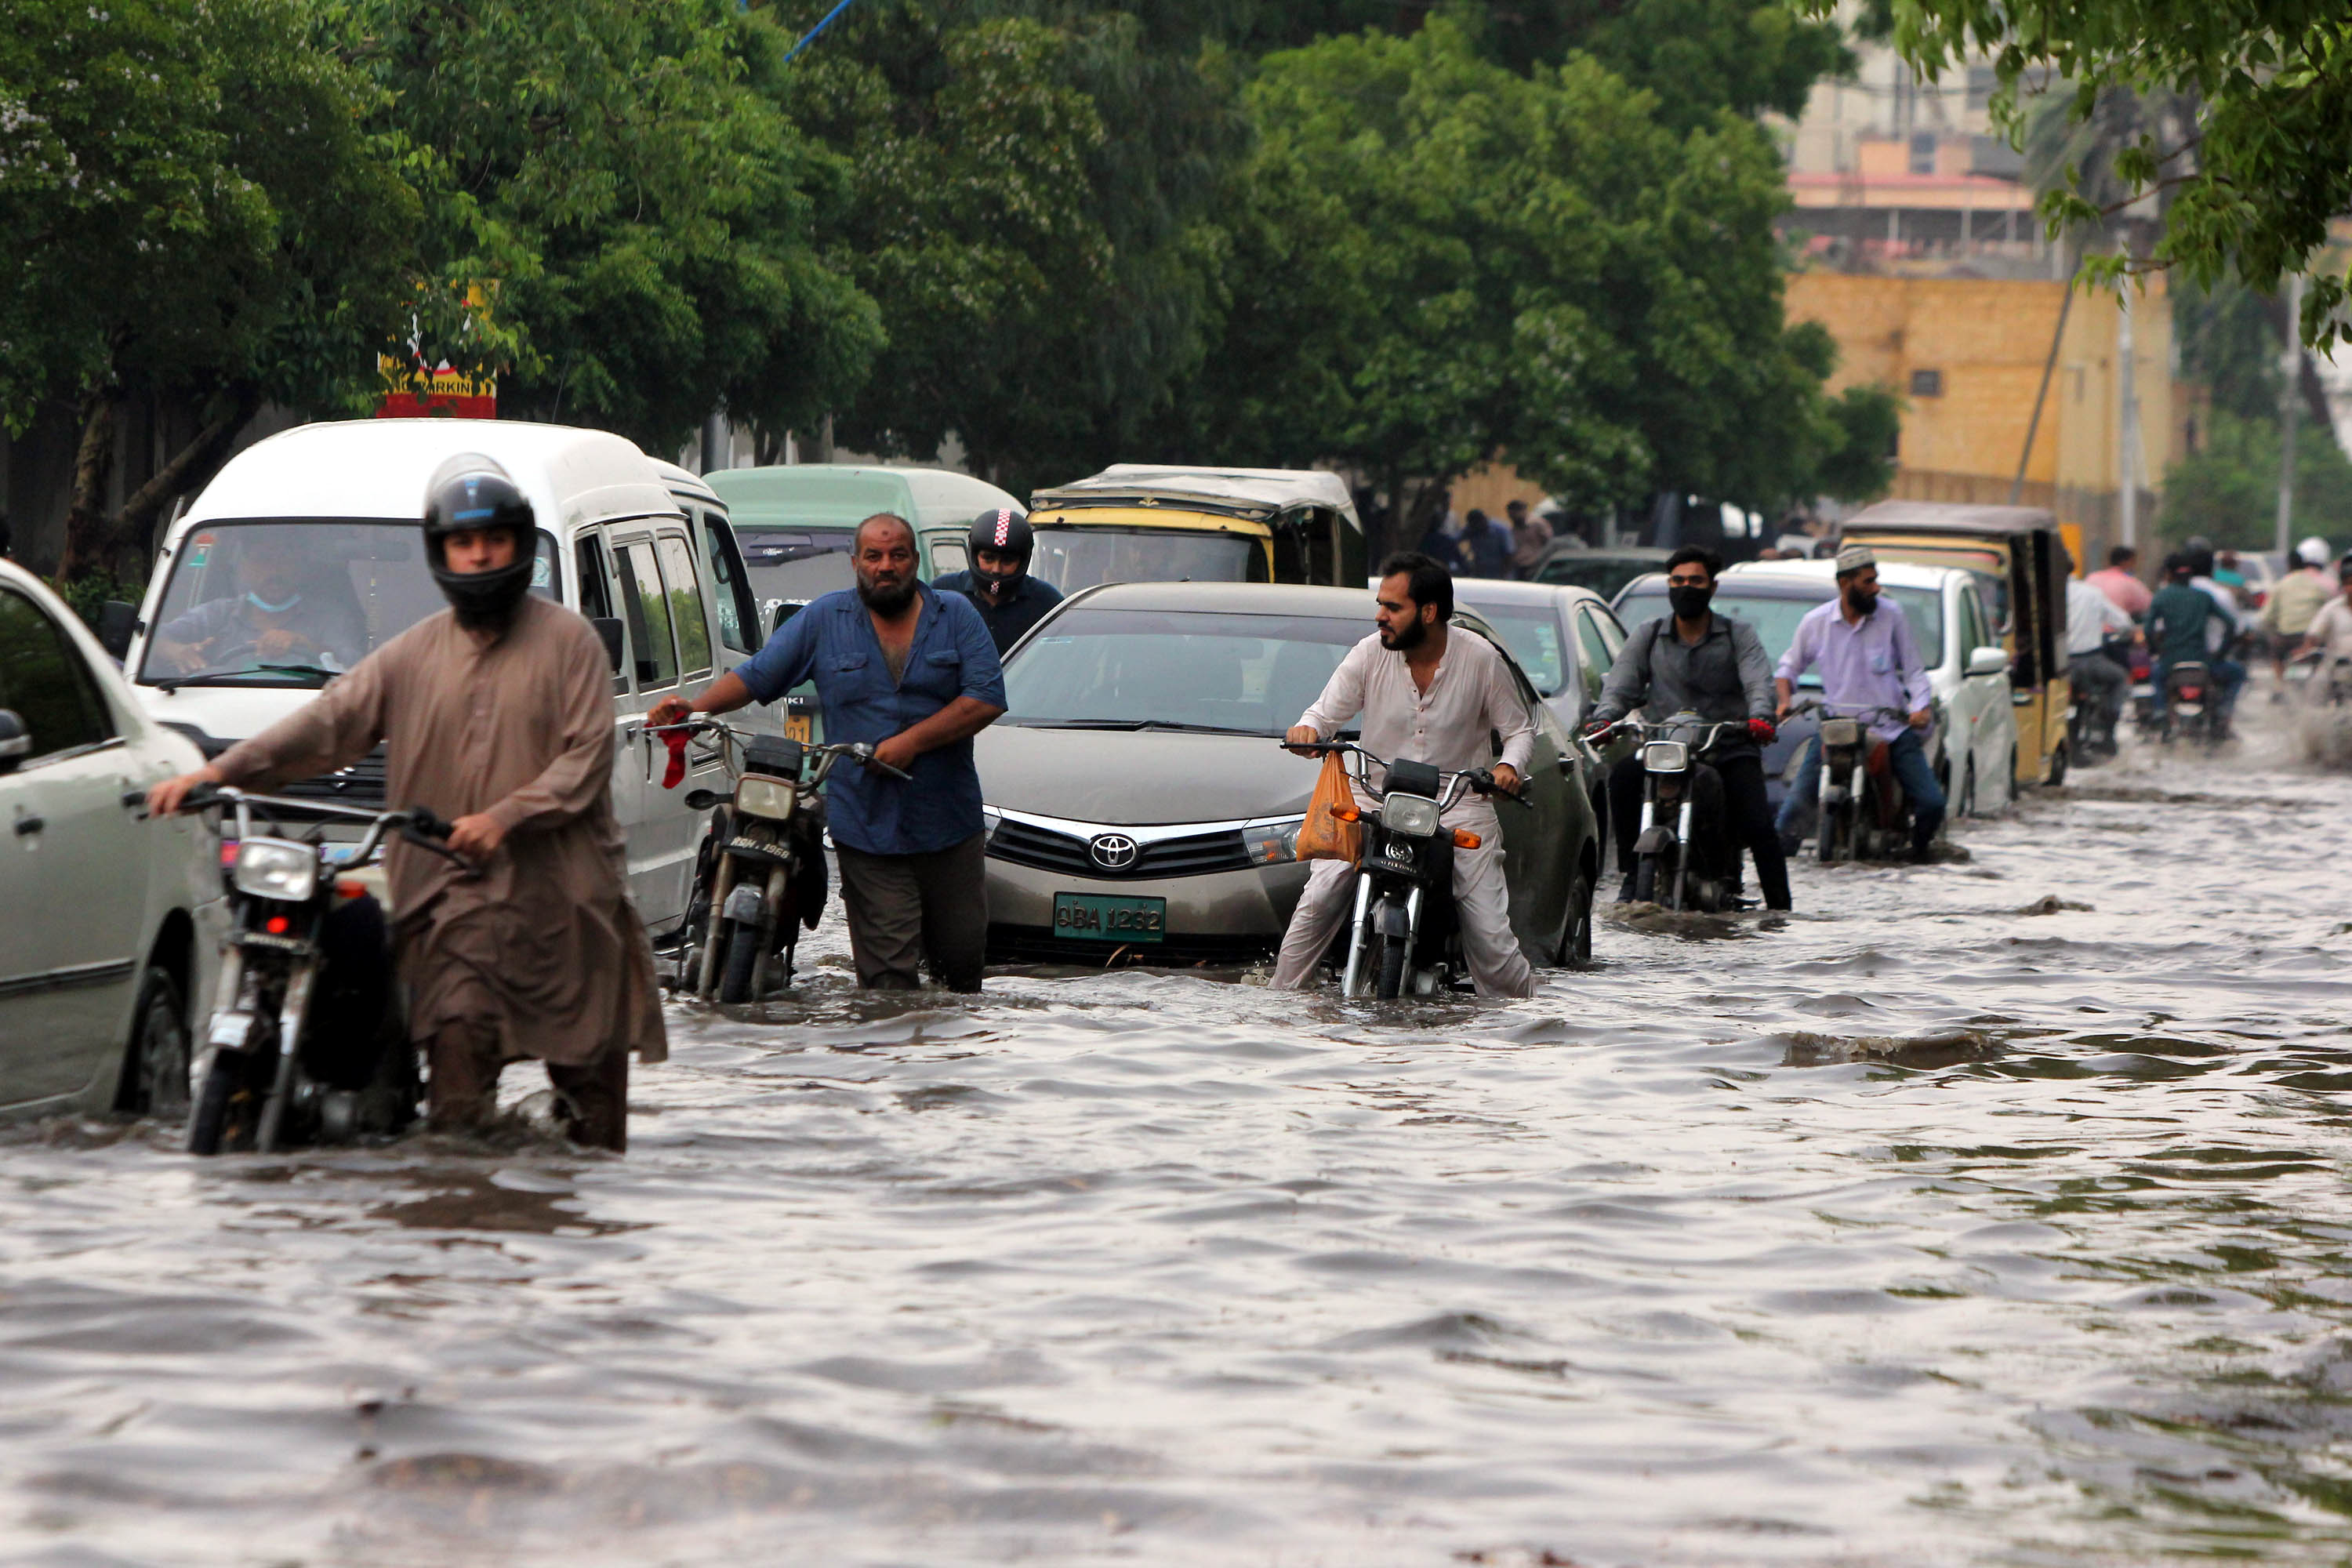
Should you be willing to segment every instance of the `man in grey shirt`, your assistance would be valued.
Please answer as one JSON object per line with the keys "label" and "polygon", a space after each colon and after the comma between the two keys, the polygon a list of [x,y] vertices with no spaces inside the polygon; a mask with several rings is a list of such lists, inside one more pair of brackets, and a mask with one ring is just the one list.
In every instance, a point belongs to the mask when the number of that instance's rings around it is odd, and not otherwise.
{"label": "man in grey shirt", "polygon": [[[1766,792],[1760,749],[1774,738],[1776,702],[1770,663],[1752,626],[1712,612],[1710,604],[1722,562],[1714,552],[1693,545],[1675,552],[1666,566],[1671,613],[1634,629],[1612,665],[1589,729],[1597,729],[1637,710],[1653,721],[1691,710],[1710,722],[1745,721],[1745,728],[1724,731],[1693,774],[1695,831],[1710,835],[1708,859],[1725,875],[1734,870],[1743,843],[1754,859],[1759,888],[1771,910],[1790,908],[1786,861]],[[1619,901],[1633,898],[1634,847],[1643,791],[1643,775],[1638,750],[1612,768],[1609,787],[1611,811],[1625,877]]]}

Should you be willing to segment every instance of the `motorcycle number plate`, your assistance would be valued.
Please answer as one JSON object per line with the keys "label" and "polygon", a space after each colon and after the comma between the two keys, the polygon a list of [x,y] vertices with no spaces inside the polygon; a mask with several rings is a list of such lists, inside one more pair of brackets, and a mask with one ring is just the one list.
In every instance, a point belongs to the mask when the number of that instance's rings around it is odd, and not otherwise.
{"label": "motorcycle number plate", "polygon": [[1165,939],[1166,899],[1057,892],[1054,900],[1054,931],[1056,938],[1119,942],[1160,942]]}

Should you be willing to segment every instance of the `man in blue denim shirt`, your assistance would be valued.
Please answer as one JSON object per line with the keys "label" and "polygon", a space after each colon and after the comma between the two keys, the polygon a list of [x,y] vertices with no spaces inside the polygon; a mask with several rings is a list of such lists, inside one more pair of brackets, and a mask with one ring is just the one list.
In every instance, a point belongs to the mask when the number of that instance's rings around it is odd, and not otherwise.
{"label": "man in blue denim shirt", "polygon": [[912,774],[907,781],[870,769],[837,769],[827,784],[829,823],[841,868],[843,903],[861,986],[911,990],[926,958],[935,979],[954,991],[980,990],[986,930],[982,796],[971,737],[1006,710],[1003,671],[985,622],[963,595],[936,593],[918,581],[916,536],[905,519],[881,512],[859,524],[852,559],[857,586],[819,596],[777,632],[755,657],[714,681],[690,704],[682,697],[667,698],[648,713],[649,725],[673,724],[691,713],[724,713],[753,701],[774,702],[804,679],[814,679],[828,742],[872,742],[877,761]]}

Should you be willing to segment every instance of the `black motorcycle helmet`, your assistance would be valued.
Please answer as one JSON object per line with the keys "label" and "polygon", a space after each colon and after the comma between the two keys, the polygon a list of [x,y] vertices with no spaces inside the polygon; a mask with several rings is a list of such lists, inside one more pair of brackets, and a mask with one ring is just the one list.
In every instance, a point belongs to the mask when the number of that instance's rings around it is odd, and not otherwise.
{"label": "black motorcycle helmet", "polygon": [[[530,588],[533,566],[534,512],[529,500],[501,466],[487,456],[467,452],[445,460],[429,481],[423,524],[429,570],[462,625],[471,628],[503,626]],[[502,528],[512,531],[517,546],[511,565],[480,574],[454,574],[446,565],[446,542],[451,533]]]}
{"label": "black motorcycle helmet", "polygon": [[[969,530],[967,540],[971,576],[976,584],[995,586],[1000,593],[1015,585],[1027,570],[1034,548],[1034,532],[1024,513],[1011,508],[1000,508],[981,513]],[[991,573],[981,567],[980,552],[984,550],[1015,555],[1019,565],[1010,574]]]}
{"label": "black motorcycle helmet", "polygon": [[2210,577],[2214,570],[2216,555],[2215,548],[2210,540],[2200,534],[2190,537],[2182,543],[2181,552],[2189,561],[2192,575]]}

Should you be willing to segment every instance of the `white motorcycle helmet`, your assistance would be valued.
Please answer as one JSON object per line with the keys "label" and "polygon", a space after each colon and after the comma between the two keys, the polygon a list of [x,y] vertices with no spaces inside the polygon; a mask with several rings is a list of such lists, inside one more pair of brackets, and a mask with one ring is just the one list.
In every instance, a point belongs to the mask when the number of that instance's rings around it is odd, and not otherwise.
{"label": "white motorcycle helmet", "polygon": [[2316,535],[2305,539],[2296,548],[2295,556],[2300,564],[2324,570],[2329,563],[2333,552],[2328,542]]}

